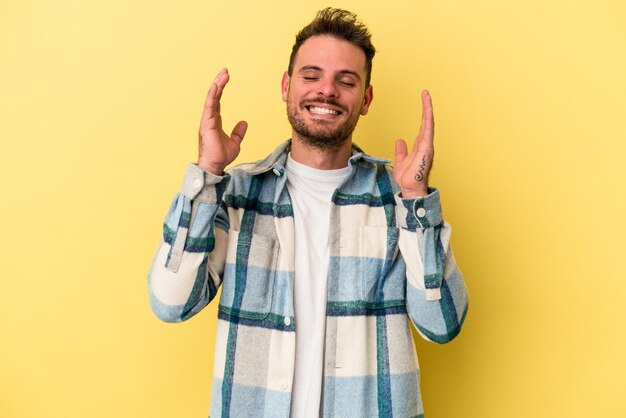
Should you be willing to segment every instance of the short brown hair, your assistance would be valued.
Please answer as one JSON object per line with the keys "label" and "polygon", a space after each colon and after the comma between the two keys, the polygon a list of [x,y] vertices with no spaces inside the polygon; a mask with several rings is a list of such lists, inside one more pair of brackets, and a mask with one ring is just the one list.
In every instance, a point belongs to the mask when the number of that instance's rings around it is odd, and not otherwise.
{"label": "short brown hair", "polygon": [[365,55],[366,60],[365,64],[366,82],[366,86],[369,86],[371,77],[372,65],[372,61],[376,51],[371,41],[371,34],[365,25],[357,19],[355,14],[346,10],[328,7],[318,12],[314,20],[302,29],[296,36],[296,40],[293,46],[289,61],[288,72],[288,76],[292,75],[294,62],[300,47],[309,37],[320,35],[326,35],[347,41],[362,49]]}

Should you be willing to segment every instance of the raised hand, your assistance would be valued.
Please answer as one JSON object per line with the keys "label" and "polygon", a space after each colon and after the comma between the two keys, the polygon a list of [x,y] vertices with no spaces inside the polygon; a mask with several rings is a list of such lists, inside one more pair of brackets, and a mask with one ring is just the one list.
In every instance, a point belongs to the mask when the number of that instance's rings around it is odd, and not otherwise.
{"label": "raised hand", "polygon": [[393,170],[394,179],[401,189],[402,197],[409,198],[428,195],[428,176],[433,163],[434,151],[433,141],[434,139],[434,123],[432,101],[429,92],[425,90],[421,94],[423,108],[421,125],[410,155],[408,152],[406,142],[402,139],[397,139],[395,146],[395,164]]}
{"label": "raised hand", "polygon": [[244,137],[247,129],[247,122],[243,121],[238,122],[231,132],[230,136],[225,133],[222,127],[222,121],[220,111],[220,100],[224,89],[229,80],[229,75],[227,69],[222,69],[217,75],[207,94],[199,130],[199,149],[198,166],[205,170],[217,175],[222,175],[225,167],[234,161],[240,151],[240,144]]}

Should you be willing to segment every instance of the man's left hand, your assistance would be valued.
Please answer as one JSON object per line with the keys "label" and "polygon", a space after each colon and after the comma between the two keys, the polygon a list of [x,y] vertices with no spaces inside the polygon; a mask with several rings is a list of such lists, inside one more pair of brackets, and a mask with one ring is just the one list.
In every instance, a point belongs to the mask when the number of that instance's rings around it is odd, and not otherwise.
{"label": "man's left hand", "polygon": [[433,141],[434,139],[434,123],[432,101],[429,92],[425,90],[421,94],[423,108],[421,125],[410,155],[408,152],[406,142],[402,139],[397,139],[395,146],[395,164],[393,170],[394,179],[400,188],[403,198],[411,198],[428,195],[428,176],[433,163],[434,151]]}

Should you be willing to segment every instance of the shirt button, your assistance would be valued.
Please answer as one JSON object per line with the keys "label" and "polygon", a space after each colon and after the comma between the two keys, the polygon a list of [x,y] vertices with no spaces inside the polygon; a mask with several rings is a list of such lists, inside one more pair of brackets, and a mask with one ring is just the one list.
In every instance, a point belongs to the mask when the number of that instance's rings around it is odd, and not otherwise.
{"label": "shirt button", "polygon": [[198,179],[198,178],[193,181],[193,186],[196,190],[197,189],[201,188],[202,184],[202,183],[201,179]]}
{"label": "shirt button", "polygon": [[275,169],[274,167],[273,172],[276,176],[280,176],[281,175],[280,171],[276,168]]}
{"label": "shirt button", "polygon": [[284,318],[284,322],[285,326],[290,326],[291,322],[291,320],[289,316],[285,316]]}
{"label": "shirt button", "polygon": [[425,216],[426,215],[426,211],[423,207],[419,207],[416,212],[417,216],[421,218]]}

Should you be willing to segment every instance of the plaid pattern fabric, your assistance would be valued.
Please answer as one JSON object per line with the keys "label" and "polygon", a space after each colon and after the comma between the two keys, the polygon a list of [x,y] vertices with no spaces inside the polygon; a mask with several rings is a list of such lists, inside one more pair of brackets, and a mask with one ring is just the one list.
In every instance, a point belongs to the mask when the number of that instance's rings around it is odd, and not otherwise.
{"label": "plaid pattern fabric", "polygon": [[[449,246],[450,228],[442,219],[438,190],[432,189],[427,197],[402,200],[386,161],[370,157],[355,146],[350,160],[351,176],[333,195],[331,208],[330,253],[322,403],[324,417],[422,417],[423,411],[419,387],[419,367],[407,316],[424,338],[440,343],[448,342],[459,333],[467,311],[468,297],[464,282]],[[210,415],[214,417],[288,417],[294,368],[296,322],[293,304],[294,232],[292,207],[285,183],[285,162],[290,144],[288,140],[262,161],[235,167],[222,177],[205,172],[193,164],[189,165],[181,191],[175,198],[165,220],[162,239],[149,274],[149,289],[152,308],[158,317],[171,323],[186,320],[198,312],[212,300],[221,286],[215,353],[215,366]]]}

